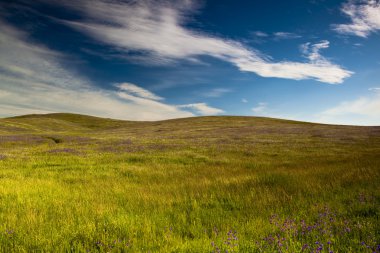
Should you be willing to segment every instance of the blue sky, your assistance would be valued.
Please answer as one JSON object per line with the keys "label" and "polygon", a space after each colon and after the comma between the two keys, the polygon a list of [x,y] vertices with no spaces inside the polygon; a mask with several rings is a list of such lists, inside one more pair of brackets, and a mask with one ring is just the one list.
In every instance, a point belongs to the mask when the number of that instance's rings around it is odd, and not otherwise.
{"label": "blue sky", "polygon": [[206,115],[234,115],[263,116],[335,124],[380,125],[380,2],[376,0],[329,1],[325,0],[261,1],[211,0],[207,1],[185,0],[179,1],[155,0],[86,0],[70,1],[48,0],[0,1],[0,10],[3,15],[0,19],[0,117],[34,113],[68,112],[131,120],[153,120]]}

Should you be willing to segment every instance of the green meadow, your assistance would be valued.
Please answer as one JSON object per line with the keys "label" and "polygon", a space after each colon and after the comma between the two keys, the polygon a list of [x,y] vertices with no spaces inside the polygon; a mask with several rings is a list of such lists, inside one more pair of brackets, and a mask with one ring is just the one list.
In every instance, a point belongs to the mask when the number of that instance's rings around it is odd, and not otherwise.
{"label": "green meadow", "polygon": [[122,121],[70,114],[49,114],[0,119],[0,252],[380,252],[380,127],[335,126],[255,117],[202,117],[150,122]]}

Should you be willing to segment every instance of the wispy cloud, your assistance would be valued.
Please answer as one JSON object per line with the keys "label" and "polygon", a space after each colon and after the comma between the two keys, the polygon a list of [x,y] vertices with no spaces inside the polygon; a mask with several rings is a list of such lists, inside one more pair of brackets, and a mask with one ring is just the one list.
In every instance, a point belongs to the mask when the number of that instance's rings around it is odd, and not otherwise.
{"label": "wispy cloud", "polygon": [[318,114],[315,121],[326,123],[341,124],[366,125],[380,125],[380,92],[376,92],[369,96],[364,96],[350,101],[346,101],[342,102],[336,106],[328,109]]}
{"label": "wispy cloud", "polygon": [[261,114],[265,112],[267,108],[268,104],[263,102],[259,102],[261,103],[258,103],[256,107],[252,108],[252,111],[256,113],[257,114]]}
{"label": "wispy cloud", "polygon": [[257,39],[265,40],[266,39],[270,40],[271,39],[275,40],[294,39],[301,38],[302,36],[298,34],[289,32],[285,32],[281,31],[277,32],[269,33],[261,31],[254,31],[250,33],[250,34]]}
{"label": "wispy cloud", "polygon": [[244,98],[242,98],[241,102],[244,103],[248,103],[248,100]]}
{"label": "wispy cloud", "polygon": [[302,36],[298,34],[289,32],[268,32],[256,31],[252,31],[254,32],[250,32],[251,38],[249,41],[258,44],[260,44],[271,41],[280,42],[278,41],[297,39],[302,38]]}
{"label": "wispy cloud", "polygon": [[224,111],[220,109],[209,106],[205,103],[192,103],[194,104],[181,105],[177,107],[182,108],[186,108],[194,110],[196,114],[203,115],[215,115],[219,114],[224,113]]}
{"label": "wispy cloud", "polygon": [[232,92],[232,90],[231,89],[223,88],[217,88],[213,89],[209,91],[203,93],[202,96],[204,97],[213,98],[217,98],[223,96],[224,94]]}
{"label": "wispy cloud", "polygon": [[322,64],[327,63],[329,62],[320,54],[320,50],[328,48],[330,43],[326,40],[324,40],[319,43],[314,44],[308,43],[302,44],[301,47],[301,51],[303,52],[304,56],[310,60],[310,62],[318,64],[318,63]]}
{"label": "wispy cloud", "polygon": [[269,36],[270,35],[266,33],[261,31],[253,31],[251,34],[256,37],[260,37],[264,38]]}
{"label": "wispy cloud", "polygon": [[9,116],[33,113],[66,112],[72,112],[123,119],[144,120],[154,120],[193,116],[191,112],[184,111],[176,106],[163,103],[156,100],[163,100],[158,96],[138,86],[128,83],[120,84],[117,91],[106,90],[98,88],[87,78],[67,67],[67,57],[31,41],[26,34],[0,21],[0,56],[0,116]]}
{"label": "wispy cloud", "polygon": [[341,24],[333,25],[333,29],[339,33],[343,34],[354,35],[361,37],[368,37],[371,33],[376,32],[380,30],[380,2],[377,0],[355,1],[351,0],[343,5],[341,11],[351,19],[351,23],[347,24]]}
{"label": "wispy cloud", "polygon": [[272,118],[287,119],[291,119],[295,120],[300,119],[299,115],[292,114],[286,113],[283,111],[269,106],[269,103],[265,102],[260,102],[256,104],[257,105],[250,110],[252,111],[254,116],[268,117]]}
{"label": "wispy cloud", "polygon": [[[334,64],[327,60],[318,63],[312,62],[272,61],[270,56],[266,56],[254,49],[249,48],[239,42],[233,40],[215,37],[198,31],[188,29],[184,25],[187,13],[193,9],[193,1],[185,1],[186,5],[179,2],[164,1],[129,1],[125,2],[96,0],[81,0],[64,4],[83,14],[83,20],[77,21],[63,21],[68,25],[91,36],[97,40],[114,47],[127,57],[144,57],[155,63],[160,62],[164,64],[183,59],[196,62],[198,55],[208,55],[229,62],[238,67],[241,71],[252,72],[264,77],[274,77],[298,80],[305,79],[314,79],[321,82],[330,83],[341,83],[353,73],[338,65]],[[55,3],[62,3],[60,0]]]}
{"label": "wispy cloud", "polygon": [[367,89],[370,91],[376,91],[374,92],[380,91],[380,87],[374,87]]}
{"label": "wispy cloud", "polygon": [[156,95],[149,91],[134,84],[130,83],[123,83],[115,85],[121,90],[134,95],[135,96],[142,98],[153,100],[163,100],[163,98]]}
{"label": "wispy cloud", "polygon": [[286,32],[276,32],[273,34],[276,40],[291,39],[295,39],[303,37],[299,35],[294,33]]}
{"label": "wispy cloud", "polygon": [[320,43],[314,44],[307,43],[303,46],[305,55],[309,62],[306,63],[292,62],[287,61],[283,62],[274,63],[267,61],[256,61],[244,58],[238,59],[234,59],[235,64],[243,71],[255,72],[264,77],[272,77],[285,78],[297,80],[308,79],[314,79],[318,81],[333,84],[342,83],[344,79],[349,77],[354,73],[340,67],[339,65],[334,64],[324,57],[319,53],[320,49],[329,47],[329,41],[324,41]]}

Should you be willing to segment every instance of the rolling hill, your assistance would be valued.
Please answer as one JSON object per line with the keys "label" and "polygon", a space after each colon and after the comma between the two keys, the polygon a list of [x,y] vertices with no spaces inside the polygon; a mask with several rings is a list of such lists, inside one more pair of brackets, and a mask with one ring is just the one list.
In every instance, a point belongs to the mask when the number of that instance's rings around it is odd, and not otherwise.
{"label": "rolling hill", "polygon": [[379,252],[380,238],[380,127],[336,126],[266,118],[227,116],[200,117],[151,122],[124,121],[81,115],[60,113],[43,115],[29,115],[0,119],[0,244],[0,252],[31,252],[39,250],[49,252],[289,252],[360,252]]}

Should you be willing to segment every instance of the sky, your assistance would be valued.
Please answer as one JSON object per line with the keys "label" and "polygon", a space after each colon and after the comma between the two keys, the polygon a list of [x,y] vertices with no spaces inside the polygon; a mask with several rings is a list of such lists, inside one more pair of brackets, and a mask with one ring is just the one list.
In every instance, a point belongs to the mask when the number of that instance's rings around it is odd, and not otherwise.
{"label": "sky", "polygon": [[332,124],[369,125],[380,125],[380,0],[291,0],[287,1],[267,0],[123,0],[78,0],[74,1],[52,0],[0,0],[0,117],[37,113],[70,112],[126,120],[153,120],[212,115],[260,116]]}

